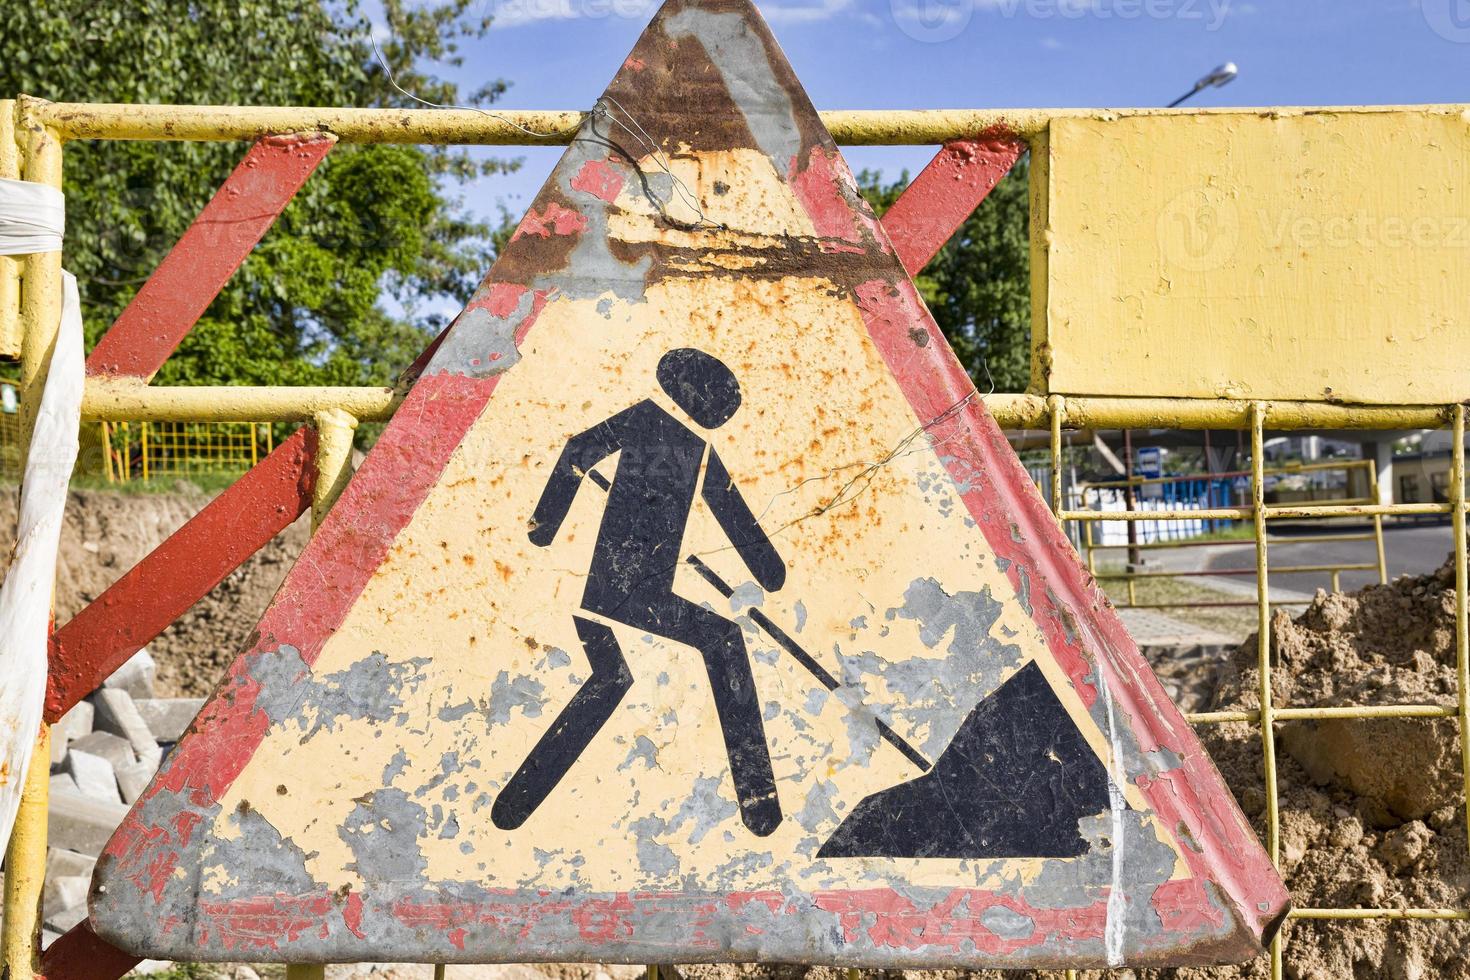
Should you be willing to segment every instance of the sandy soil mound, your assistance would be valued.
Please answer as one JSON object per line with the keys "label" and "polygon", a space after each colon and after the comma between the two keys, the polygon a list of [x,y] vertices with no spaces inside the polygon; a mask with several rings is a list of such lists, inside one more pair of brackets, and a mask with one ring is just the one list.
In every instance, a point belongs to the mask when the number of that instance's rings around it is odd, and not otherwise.
{"label": "sandy soil mound", "polygon": [[[104,491],[73,491],[69,496],[59,558],[56,598],[56,621],[63,624],[209,502],[205,494],[186,490],[173,494],[128,494]],[[158,663],[158,696],[206,696],[249,634],[310,534],[303,518],[228,577],[148,647]],[[12,488],[0,497],[0,574],[9,564],[19,493]]]}
{"label": "sandy soil mound", "polygon": [[[1464,908],[1470,885],[1457,721],[1453,719],[1377,719],[1294,722],[1279,725],[1278,759],[1283,869],[1297,907]],[[1272,623],[1272,692],[1275,705],[1314,706],[1410,704],[1455,705],[1454,570],[1449,561],[1434,573],[1343,594],[1318,593],[1312,605],[1294,621],[1279,612]],[[1351,924],[1297,921],[1287,925],[1286,976],[1305,979],[1470,977],[1470,923],[1433,921],[1375,921]],[[1261,835],[1265,834],[1265,796],[1259,737],[1252,725],[1234,724],[1203,729],[1201,738]],[[1215,710],[1258,707],[1257,645],[1253,636],[1224,667],[1213,705]],[[1180,977],[1267,977],[1263,962],[1245,970],[1176,973]]]}

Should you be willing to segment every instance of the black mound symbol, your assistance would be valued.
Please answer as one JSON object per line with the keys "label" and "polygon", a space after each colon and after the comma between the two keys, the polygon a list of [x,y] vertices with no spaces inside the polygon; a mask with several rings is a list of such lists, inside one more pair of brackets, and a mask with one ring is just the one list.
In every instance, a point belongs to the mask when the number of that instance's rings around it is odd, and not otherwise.
{"label": "black mound symbol", "polygon": [[864,798],[821,848],[817,857],[1005,858],[1010,857],[1075,857],[1089,849],[1078,828],[1079,819],[1106,811],[1110,802],[1106,771],[1034,662],[1026,665],[972,711],[929,773]]}

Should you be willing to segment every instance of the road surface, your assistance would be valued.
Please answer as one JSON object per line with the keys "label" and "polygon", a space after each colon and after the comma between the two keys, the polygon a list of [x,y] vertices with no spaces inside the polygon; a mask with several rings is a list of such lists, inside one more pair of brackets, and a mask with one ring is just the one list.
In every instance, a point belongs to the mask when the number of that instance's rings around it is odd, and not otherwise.
{"label": "road surface", "polygon": [[[1295,565],[1368,564],[1377,562],[1373,541],[1338,542],[1313,540],[1320,534],[1358,533],[1371,528],[1367,526],[1351,531],[1341,526],[1324,527],[1318,533],[1304,533],[1299,525],[1278,536],[1291,538],[1290,543],[1273,543],[1269,550],[1272,586],[1286,588],[1310,594],[1318,588],[1331,589],[1330,573],[1276,574],[1275,568]],[[1423,575],[1439,567],[1454,547],[1450,525],[1446,522],[1439,524],[1385,524],[1384,535],[1388,574],[1391,579],[1403,574]],[[1211,571],[1246,570],[1248,574],[1229,577],[1253,588],[1255,584],[1255,554],[1253,542],[1244,542],[1239,547],[1189,548],[1178,549],[1166,563],[1171,568],[1193,567]],[[1341,573],[1341,587],[1347,592],[1378,581],[1377,571],[1346,571]]]}

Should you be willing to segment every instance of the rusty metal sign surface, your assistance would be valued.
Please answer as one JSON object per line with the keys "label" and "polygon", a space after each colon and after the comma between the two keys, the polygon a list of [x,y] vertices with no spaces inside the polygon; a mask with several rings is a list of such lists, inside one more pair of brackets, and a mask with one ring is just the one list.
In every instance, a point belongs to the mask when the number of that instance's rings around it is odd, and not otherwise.
{"label": "rusty metal sign surface", "polygon": [[658,14],[261,621],[257,635],[109,845],[95,879],[91,919],[104,939],[135,952],[175,959],[693,962],[761,959],[869,966],[963,966],[1198,962],[1251,957],[1284,914],[1287,895],[1215,770],[1075,557],[937,329],[762,20],[746,0],[672,0]]}

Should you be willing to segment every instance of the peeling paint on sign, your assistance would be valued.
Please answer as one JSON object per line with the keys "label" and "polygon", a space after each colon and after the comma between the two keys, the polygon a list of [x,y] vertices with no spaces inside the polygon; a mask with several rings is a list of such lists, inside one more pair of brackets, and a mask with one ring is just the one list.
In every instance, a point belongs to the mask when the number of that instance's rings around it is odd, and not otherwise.
{"label": "peeling paint on sign", "polygon": [[107,848],[95,881],[93,924],[108,941],[149,956],[183,959],[682,962],[768,960],[880,967],[1025,966],[1203,962],[1254,956],[1285,913],[1286,894],[1217,774],[1076,559],[942,338],[767,29],[747,0],[671,0],[650,27],[266,613],[257,636]]}

